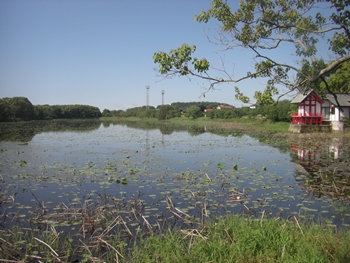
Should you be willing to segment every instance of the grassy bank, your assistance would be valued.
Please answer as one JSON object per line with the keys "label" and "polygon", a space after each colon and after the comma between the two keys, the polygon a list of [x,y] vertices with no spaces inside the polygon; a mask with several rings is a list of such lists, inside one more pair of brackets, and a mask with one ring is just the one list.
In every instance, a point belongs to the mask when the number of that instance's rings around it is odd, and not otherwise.
{"label": "grassy bank", "polygon": [[[248,131],[258,133],[270,133],[276,134],[280,136],[285,136],[290,135],[297,138],[300,134],[293,133],[288,131],[291,122],[272,122],[268,120],[264,119],[246,118],[240,118],[224,120],[225,119],[211,119],[207,117],[203,117],[195,119],[188,118],[184,116],[183,117],[168,119],[170,120],[161,121],[155,118],[145,118],[131,117],[127,118],[117,117],[101,117],[100,120],[105,121],[138,122],[153,123],[154,125],[159,124],[167,124],[183,126],[187,126],[200,125],[205,126],[209,129],[222,129],[234,131]],[[344,132],[321,133],[328,137],[341,136],[350,137],[350,128],[348,126]]]}
{"label": "grassy bank", "polygon": [[90,239],[80,237],[74,246],[72,238],[64,237],[61,233],[54,230],[42,232],[34,231],[26,231],[18,228],[0,231],[0,261],[5,262],[153,262],[350,262],[349,246],[350,242],[350,231],[337,231],[332,227],[314,223],[310,224],[300,222],[296,217],[288,219],[268,218],[253,219],[240,216],[230,216],[228,217],[220,218],[199,228],[182,229],[164,229],[139,240],[131,239],[127,247],[125,243],[126,239],[119,236],[109,229],[102,230],[103,234],[91,236]]}
{"label": "grassy bank", "polygon": [[263,130],[273,132],[289,133],[288,130],[290,123],[284,122],[276,122],[274,123],[267,120],[259,120],[248,118],[232,119],[228,120],[216,119],[212,119],[205,117],[195,119],[191,119],[184,116],[178,118],[174,118],[164,121],[160,121],[155,118],[144,118],[132,117],[128,118],[110,117],[103,117],[99,120],[106,121],[137,121],[157,123],[170,123],[176,125],[205,125],[211,127],[222,128],[227,129],[231,129],[252,130],[250,129],[259,130]]}

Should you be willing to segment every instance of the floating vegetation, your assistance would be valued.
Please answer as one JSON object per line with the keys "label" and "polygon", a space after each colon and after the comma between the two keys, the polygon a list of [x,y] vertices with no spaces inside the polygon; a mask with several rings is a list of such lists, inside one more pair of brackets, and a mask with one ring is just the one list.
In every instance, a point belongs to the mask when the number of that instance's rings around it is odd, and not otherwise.
{"label": "floating vegetation", "polygon": [[[349,194],[349,141],[345,137],[335,145],[323,138],[323,144],[316,144],[310,139],[290,143],[287,151],[285,139],[275,137],[273,147],[266,143],[267,138],[272,141],[271,136],[255,137],[242,131],[226,131],[223,135],[207,132],[211,127],[194,127],[190,133],[182,127],[163,125],[157,128],[154,124],[139,128],[135,122],[130,125],[119,124],[99,125],[94,122],[92,128],[85,128],[75,123],[76,129],[52,129],[40,123],[40,132],[34,134],[25,146],[15,141],[0,141],[0,188],[0,223],[3,229],[10,229],[15,223],[25,228],[62,231],[75,242],[80,242],[77,237],[94,236],[93,242],[107,246],[101,239],[108,243],[101,235],[113,221],[111,232],[117,229],[126,237],[137,236],[140,229],[150,231],[162,231],[170,225],[185,228],[204,223],[212,217],[230,214],[244,214],[254,217],[278,215],[287,218],[291,216],[309,217],[316,220],[321,216],[332,225],[347,227],[350,223]],[[291,162],[297,162],[305,168],[306,174],[299,173]],[[310,164],[311,158],[317,161]]]}

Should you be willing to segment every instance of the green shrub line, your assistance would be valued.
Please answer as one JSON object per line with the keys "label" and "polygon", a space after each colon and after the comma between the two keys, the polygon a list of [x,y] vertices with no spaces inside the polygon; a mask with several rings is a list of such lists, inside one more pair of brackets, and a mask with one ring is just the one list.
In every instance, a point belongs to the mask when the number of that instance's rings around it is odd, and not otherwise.
{"label": "green shrub line", "polygon": [[223,119],[212,119],[205,117],[201,117],[196,119],[192,119],[182,116],[183,117],[178,117],[167,120],[159,120],[155,118],[121,117],[101,117],[100,120],[103,121],[139,122],[158,123],[163,123],[183,125],[209,125],[212,129],[212,127],[225,129],[233,129],[248,130],[253,128],[255,130],[262,130],[274,132],[289,133],[288,130],[290,123],[288,122],[272,122],[268,120],[264,120],[248,118],[232,119],[227,120]]}
{"label": "green shrub line", "polygon": [[72,237],[66,236],[61,232],[57,232],[54,227],[49,231],[22,229],[17,226],[9,230],[0,230],[0,262],[138,262],[274,262],[350,262],[349,246],[350,242],[350,231],[346,229],[338,229],[320,222],[302,222],[294,216],[287,219],[275,218],[264,218],[264,213],[260,218],[252,218],[244,216],[233,215],[216,218],[196,228],[178,229],[180,228],[166,229],[146,235],[138,239],[132,239],[126,244],[125,237],[111,232],[107,235],[100,235],[84,239],[80,237],[73,241]]}

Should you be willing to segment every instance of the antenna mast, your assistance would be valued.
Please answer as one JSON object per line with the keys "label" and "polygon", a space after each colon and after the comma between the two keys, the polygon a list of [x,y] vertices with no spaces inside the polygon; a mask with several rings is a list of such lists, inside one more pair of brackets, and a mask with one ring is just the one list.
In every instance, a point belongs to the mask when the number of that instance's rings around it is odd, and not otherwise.
{"label": "antenna mast", "polygon": [[146,87],[146,109],[149,109],[149,91],[150,87],[148,84]]}

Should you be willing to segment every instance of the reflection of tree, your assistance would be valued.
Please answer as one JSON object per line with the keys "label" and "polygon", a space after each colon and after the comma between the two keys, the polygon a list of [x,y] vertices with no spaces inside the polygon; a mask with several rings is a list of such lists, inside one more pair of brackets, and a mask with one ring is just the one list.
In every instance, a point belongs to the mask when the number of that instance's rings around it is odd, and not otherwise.
{"label": "reflection of tree", "polygon": [[146,130],[146,155],[149,156],[150,155],[150,151],[149,136],[149,130]]}
{"label": "reflection of tree", "polygon": [[169,135],[173,133],[174,131],[173,127],[165,125],[161,125],[160,127],[159,125],[159,129],[163,135]]}
{"label": "reflection of tree", "polygon": [[[222,136],[226,136],[241,137],[246,134],[248,133],[241,130],[236,130],[223,128],[211,127],[206,127],[205,130],[213,134],[219,135]],[[252,135],[251,137],[253,137]]]}
{"label": "reflection of tree", "polygon": [[102,123],[103,127],[107,128],[108,127],[111,125],[111,122],[107,121],[102,121]]}
{"label": "reflection of tree", "polygon": [[188,130],[187,130],[190,135],[192,136],[196,136],[201,134],[205,132],[205,128],[204,126],[190,125],[192,126],[188,127]]}
{"label": "reflection of tree", "polygon": [[12,123],[0,123],[0,141],[14,141],[27,142],[31,141],[34,136],[37,132],[36,133],[35,128],[32,122],[14,122]]}
{"label": "reflection of tree", "polygon": [[33,137],[37,134],[42,132],[61,131],[89,131],[93,130],[98,129],[101,123],[98,119],[92,119],[88,120],[65,120],[43,121],[17,122],[13,123],[0,123],[0,141],[18,141],[27,142],[31,141]]}
{"label": "reflection of tree", "polygon": [[125,125],[129,128],[131,128],[143,130],[156,130],[158,129],[163,134],[169,135],[173,133],[176,129],[176,131],[185,130],[187,129],[187,126],[183,125],[175,124],[164,122],[145,121],[125,120],[116,120],[112,121],[106,121],[106,123],[110,123],[114,125]]}

